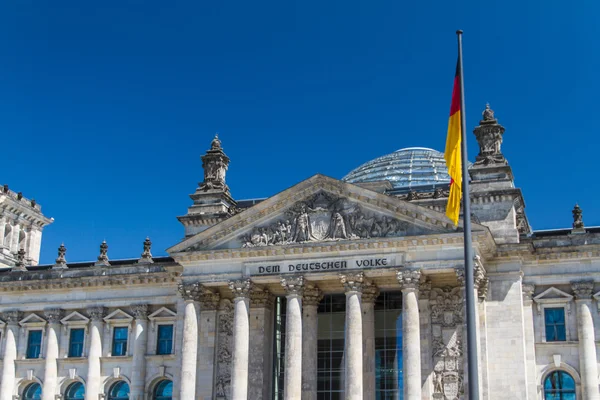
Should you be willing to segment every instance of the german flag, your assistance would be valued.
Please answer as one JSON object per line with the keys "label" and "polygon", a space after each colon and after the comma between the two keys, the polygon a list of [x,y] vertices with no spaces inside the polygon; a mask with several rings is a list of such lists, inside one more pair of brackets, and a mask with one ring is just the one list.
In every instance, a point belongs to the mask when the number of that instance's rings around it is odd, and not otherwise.
{"label": "german flag", "polygon": [[461,96],[460,65],[458,61],[457,63],[449,119],[445,152],[444,156],[451,180],[450,187],[450,192],[446,210],[446,214],[451,221],[457,226],[460,212],[460,205],[462,194],[462,177],[461,154]]}

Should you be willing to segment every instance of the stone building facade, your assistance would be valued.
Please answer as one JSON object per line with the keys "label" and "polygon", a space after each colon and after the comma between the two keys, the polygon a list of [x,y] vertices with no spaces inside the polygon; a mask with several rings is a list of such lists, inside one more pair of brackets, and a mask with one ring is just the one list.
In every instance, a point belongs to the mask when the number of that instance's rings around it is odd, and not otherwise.
{"label": "stone building facade", "polygon": [[[449,181],[439,152],[421,148],[403,149],[362,165],[341,180],[316,175],[267,199],[235,201],[224,178],[230,161],[216,136],[203,158],[204,177],[186,214],[178,218],[185,228],[185,239],[168,249],[169,257],[152,257],[150,239],[145,240],[140,258],[110,260],[107,243],[102,243],[96,263],[68,263],[65,246],[60,247],[54,265],[38,265],[42,229],[52,221],[42,215],[39,205],[4,187],[0,196],[0,400],[27,399],[61,400],[136,399],[224,400],[299,399],[316,400],[355,399],[455,400],[468,398],[465,342],[463,233],[444,216]],[[600,228],[585,228],[580,207],[573,209],[573,228],[533,232],[528,223],[522,191],[514,185],[512,169],[500,149],[504,132],[488,105],[474,133],[481,149],[470,169],[476,297],[478,301],[477,331],[482,399],[542,399],[599,400],[597,339],[600,335]]]}

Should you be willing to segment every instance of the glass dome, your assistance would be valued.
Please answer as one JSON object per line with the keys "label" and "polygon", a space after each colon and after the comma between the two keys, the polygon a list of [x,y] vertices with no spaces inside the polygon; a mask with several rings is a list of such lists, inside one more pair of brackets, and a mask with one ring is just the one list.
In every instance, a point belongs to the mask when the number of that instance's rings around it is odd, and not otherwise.
{"label": "glass dome", "polygon": [[342,180],[351,183],[372,182],[386,180],[392,184],[394,192],[418,188],[427,189],[449,185],[450,181],[443,153],[427,148],[413,147],[398,150],[390,154],[382,156],[367,162],[347,174]]}

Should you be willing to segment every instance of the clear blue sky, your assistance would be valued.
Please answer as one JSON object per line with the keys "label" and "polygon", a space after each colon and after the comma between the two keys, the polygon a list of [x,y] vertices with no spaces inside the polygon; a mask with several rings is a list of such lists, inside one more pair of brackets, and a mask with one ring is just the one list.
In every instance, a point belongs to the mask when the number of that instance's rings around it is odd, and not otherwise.
{"label": "clear blue sky", "polygon": [[[217,130],[232,161],[227,180],[236,199],[270,196],[318,172],[338,179],[363,162],[403,147],[422,146],[443,150],[456,57],[455,29],[464,29],[467,118],[470,133],[487,101],[506,130],[503,150],[513,169],[517,186],[523,189],[528,217],[534,229],[567,227],[572,223],[571,210],[576,201],[583,207],[585,225],[600,225],[599,188],[595,181],[597,175],[600,48],[599,2],[591,0],[568,2],[555,0],[451,1],[157,1],[23,1],[5,1],[0,18],[0,127],[2,134],[2,167],[0,181],[38,201],[55,222],[44,231],[41,262],[53,263],[58,245],[64,240],[69,262],[97,258],[99,243],[106,238],[111,258],[139,257],[145,236],[152,237],[154,255],[165,255],[165,249],[181,240],[183,230],[175,216],[184,214],[191,201],[188,196],[202,179],[201,157]],[[470,160],[478,153],[475,139],[469,134]]]}

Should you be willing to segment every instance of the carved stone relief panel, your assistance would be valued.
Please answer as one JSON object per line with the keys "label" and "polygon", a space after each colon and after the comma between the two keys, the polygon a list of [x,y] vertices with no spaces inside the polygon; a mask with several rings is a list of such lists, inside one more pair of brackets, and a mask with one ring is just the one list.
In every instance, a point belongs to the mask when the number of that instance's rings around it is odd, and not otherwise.
{"label": "carved stone relief panel", "polygon": [[227,400],[231,398],[231,369],[233,350],[233,306],[230,300],[224,299],[218,312],[217,335],[217,363],[214,394],[216,399],[223,399]]}
{"label": "carved stone relief panel", "polygon": [[461,400],[464,394],[463,381],[463,352],[462,339],[463,311],[462,287],[432,288],[430,295],[433,352],[434,377],[433,381],[434,385],[433,399],[440,400]]}
{"label": "carved stone relief panel", "polygon": [[366,211],[358,204],[346,198],[340,197],[324,192],[319,192],[308,199],[297,203],[290,208],[276,221],[254,229],[240,238],[244,247],[253,247],[297,243],[368,238],[415,235],[426,233],[426,229],[395,218]]}

